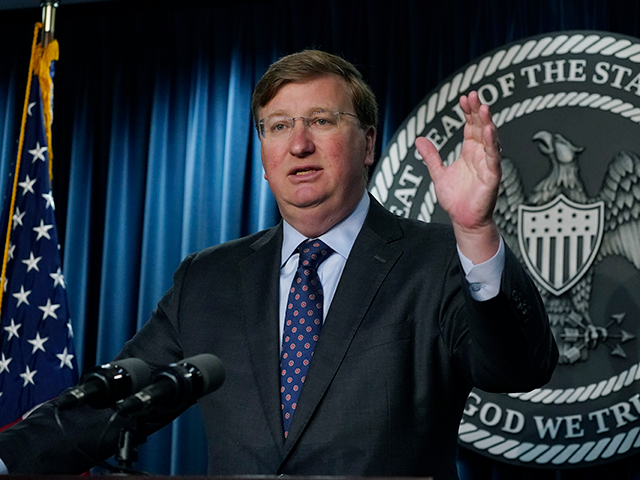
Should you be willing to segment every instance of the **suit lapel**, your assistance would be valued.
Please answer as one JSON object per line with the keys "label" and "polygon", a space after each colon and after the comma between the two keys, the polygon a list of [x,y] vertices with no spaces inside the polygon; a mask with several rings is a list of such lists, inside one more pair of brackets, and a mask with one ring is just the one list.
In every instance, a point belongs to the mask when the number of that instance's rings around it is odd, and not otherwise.
{"label": "suit lapel", "polygon": [[357,238],[346,264],[323,327],[307,376],[284,448],[283,464],[299,439],[339,368],[358,328],[385,278],[402,253],[392,243],[403,236],[396,218],[371,198],[371,206],[363,227]]}
{"label": "suit lapel", "polygon": [[283,430],[281,417],[279,364],[280,360],[278,307],[279,303],[279,278],[282,238],[282,223],[250,246],[255,251],[239,263],[239,270],[241,289],[241,302],[243,326],[251,361],[251,365],[266,419],[278,451],[283,447]]}

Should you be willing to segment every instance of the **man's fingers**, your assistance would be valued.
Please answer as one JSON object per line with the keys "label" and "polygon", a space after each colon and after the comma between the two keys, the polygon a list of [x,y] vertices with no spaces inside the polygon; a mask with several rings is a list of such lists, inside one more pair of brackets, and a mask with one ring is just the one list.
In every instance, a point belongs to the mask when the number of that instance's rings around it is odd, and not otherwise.
{"label": "man's fingers", "polygon": [[496,127],[494,123],[488,106],[481,103],[476,91],[471,91],[468,97],[463,96],[460,100],[460,105],[465,113],[465,117],[467,124],[470,128],[468,132],[469,136],[466,138],[474,138],[483,143],[485,152],[498,157],[501,153],[501,149]]}
{"label": "man's fingers", "polygon": [[[465,97],[466,99],[468,113],[473,113],[478,112],[482,104],[476,91],[472,91]],[[464,111],[464,106],[463,109]]]}
{"label": "man's fingers", "polygon": [[430,173],[431,178],[438,175],[439,171],[444,168],[439,154],[436,148],[431,141],[423,137],[418,137],[415,142],[415,146],[422,157]]}
{"label": "man's fingers", "polygon": [[483,124],[487,125],[493,123],[491,114],[489,106],[483,104],[478,107],[478,115],[481,120]]}
{"label": "man's fingers", "polygon": [[490,124],[491,125],[486,125],[483,131],[483,140],[485,147],[485,155],[488,167],[492,171],[496,174],[500,172],[500,165],[502,152],[502,148],[497,131],[494,125]]}

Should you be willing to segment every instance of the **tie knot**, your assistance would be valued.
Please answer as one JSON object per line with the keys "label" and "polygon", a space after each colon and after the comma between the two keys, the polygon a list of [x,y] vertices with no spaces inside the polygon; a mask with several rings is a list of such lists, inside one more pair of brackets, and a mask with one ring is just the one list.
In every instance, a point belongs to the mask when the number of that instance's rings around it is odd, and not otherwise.
{"label": "tie knot", "polygon": [[333,253],[333,250],[320,240],[316,239],[314,240],[308,240],[303,242],[299,245],[298,250],[300,252],[299,267],[301,267],[317,269],[321,263]]}

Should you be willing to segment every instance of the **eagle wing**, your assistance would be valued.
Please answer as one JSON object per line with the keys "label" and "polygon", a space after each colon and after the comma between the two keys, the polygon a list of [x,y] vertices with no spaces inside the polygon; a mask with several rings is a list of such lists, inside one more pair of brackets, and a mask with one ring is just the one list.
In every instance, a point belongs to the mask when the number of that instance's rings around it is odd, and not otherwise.
{"label": "eagle wing", "polygon": [[603,238],[596,262],[601,260],[610,255],[620,255],[632,263],[636,268],[640,270],[640,159],[637,154],[627,151],[621,151],[614,157],[607,170],[599,196],[605,205],[605,221]]}

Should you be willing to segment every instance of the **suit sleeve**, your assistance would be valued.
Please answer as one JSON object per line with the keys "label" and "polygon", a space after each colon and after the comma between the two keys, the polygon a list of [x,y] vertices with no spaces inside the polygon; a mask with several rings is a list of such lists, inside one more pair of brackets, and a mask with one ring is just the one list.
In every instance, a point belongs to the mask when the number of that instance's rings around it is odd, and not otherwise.
{"label": "suit sleeve", "polygon": [[[465,306],[460,309],[454,307],[447,321],[458,325],[460,337],[455,343],[454,356],[462,363],[461,368],[468,372],[470,382],[473,386],[489,392],[513,392],[528,391],[540,387],[549,381],[558,359],[558,350],[553,337],[544,305],[535,285],[511,251],[506,247],[505,263],[498,296],[482,302],[472,299],[468,288],[461,288]],[[463,312],[466,320],[461,328],[459,316]]]}
{"label": "suit sleeve", "polygon": [[[119,432],[126,422],[122,417],[113,415],[115,411],[110,408],[99,410],[86,406],[60,412],[60,422],[64,430],[57,424],[52,405],[45,403],[25,419],[0,434],[0,455],[10,474],[79,474],[88,470],[96,464],[112,455],[116,451]],[[180,300],[183,282],[194,255],[186,258],[174,275],[174,285],[162,298],[151,318],[127,344],[116,358],[139,357],[153,367],[166,365],[183,358],[179,337]],[[170,422],[184,410],[180,410],[149,421],[143,428],[143,434],[148,435]]]}

